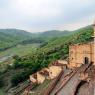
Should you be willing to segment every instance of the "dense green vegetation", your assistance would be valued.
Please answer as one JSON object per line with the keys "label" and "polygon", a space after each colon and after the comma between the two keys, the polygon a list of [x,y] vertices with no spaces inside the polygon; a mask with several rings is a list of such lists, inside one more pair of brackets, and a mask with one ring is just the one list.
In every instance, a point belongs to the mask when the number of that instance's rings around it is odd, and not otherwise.
{"label": "dense green vegetation", "polygon": [[[28,79],[30,74],[32,74],[41,69],[48,66],[52,61],[59,59],[66,59],[68,58],[69,46],[70,44],[79,43],[86,43],[92,40],[93,28],[91,26],[87,26],[89,27],[86,27],[79,29],[75,31],[71,31],[73,32],[69,34],[68,33],[64,36],[56,37],[57,36],[52,37],[52,39],[48,37],[48,40],[50,41],[45,41],[44,43],[40,45],[40,47],[36,49],[37,50],[27,55],[25,53],[25,56],[18,56],[19,55],[19,51],[17,50],[17,55],[12,58],[14,58],[14,62],[13,65],[8,65],[6,66],[6,70],[3,71],[5,72],[1,72],[0,70],[1,73],[0,74],[5,81],[6,81],[5,84],[9,84],[10,82],[11,86],[15,86],[19,84],[19,83],[24,81]],[[20,43],[16,48],[19,49],[19,46],[21,46],[23,48],[23,52],[24,50],[23,46],[20,45],[24,45],[22,44]],[[10,50],[9,49],[9,53],[15,51],[16,51],[15,48],[15,46],[12,51]],[[25,45],[26,43],[30,44],[26,41],[22,41],[24,44]],[[44,37],[44,35],[42,38],[43,41]],[[36,38],[38,36],[37,34]],[[21,54],[23,55],[23,53]],[[7,89],[7,86],[6,87]]]}
{"label": "dense green vegetation", "polygon": [[55,38],[65,36],[72,34],[72,32],[68,31],[64,30],[66,31],[53,30],[49,31],[47,31],[39,34],[39,37],[45,40],[50,40],[51,38]]}
{"label": "dense green vegetation", "polygon": [[4,51],[0,52],[0,57],[2,57],[12,55],[17,55],[22,56],[35,52],[35,50],[41,45],[39,44],[35,43],[37,44],[28,44],[22,45],[24,44],[18,45],[16,46],[8,49]]}
{"label": "dense green vegetation", "polygon": [[4,83],[2,78],[0,78],[0,88],[3,87],[4,84],[2,83]]}
{"label": "dense green vegetation", "polygon": [[14,47],[19,44],[27,44],[38,43],[42,43],[50,39],[50,38],[59,37],[63,35],[65,36],[70,34],[70,32],[66,31],[56,31],[58,30],[49,31],[41,33],[30,33],[26,31],[17,29],[0,29],[0,51],[1,51]]}
{"label": "dense green vegetation", "polygon": [[21,42],[25,40],[27,40],[31,38],[30,33],[26,32],[22,30],[12,29],[0,29],[0,50],[4,50],[8,48],[12,47]]}
{"label": "dense green vegetation", "polygon": [[17,86],[17,84],[21,82],[26,80],[28,78],[26,77],[30,77],[28,76],[32,73],[28,71],[24,71],[22,72],[21,72],[18,74],[13,75],[11,80],[12,86]]}
{"label": "dense green vegetation", "polygon": [[[29,70],[28,74],[30,71],[31,73],[31,74],[41,69],[42,68],[47,67],[49,64],[50,63],[55,60],[60,59],[66,59],[68,57],[69,47],[70,44],[81,43],[86,43],[92,40],[92,39],[91,35],[93,34],[93,30],[91,26],[90,26],[74,31],[72,32],[75,32],[71,35],[64,37],[57,38],[53,40],[51,40],[47,43],[48,44],[44,46],[39,48],[34,54],[29,55],[25,57],[19,57],[15,60],[14,65],[15,68],[22,68],[26,69],[25,68]],[[20,81],[20,78],[22,77],[17,77],[17,79],[15,79],[16,82],[18,78]]]}

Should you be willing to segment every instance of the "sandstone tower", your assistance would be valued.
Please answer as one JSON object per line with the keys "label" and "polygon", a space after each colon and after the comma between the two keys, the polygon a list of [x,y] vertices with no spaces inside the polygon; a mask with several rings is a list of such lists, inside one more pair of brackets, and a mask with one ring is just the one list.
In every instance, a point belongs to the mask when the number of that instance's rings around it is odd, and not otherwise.
{"label": "sandstone tower", "polygon": [[93,41],[85,44],[84,43],[71,45],[69,47],[69,63],[72,68],[75,67],[79,67],[83,64],[93,63],[95,66],[95,23],[91,26],[93,26]]}

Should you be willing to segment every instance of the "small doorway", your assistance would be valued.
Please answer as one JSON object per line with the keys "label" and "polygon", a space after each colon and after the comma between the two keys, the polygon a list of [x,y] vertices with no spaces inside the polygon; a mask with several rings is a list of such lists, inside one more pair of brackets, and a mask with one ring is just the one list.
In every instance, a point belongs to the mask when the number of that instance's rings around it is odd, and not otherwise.
{"label": "small doorway", "polygon": [[86,57],[84,59],[84,64],[88,64],[89,63],[89,59],[90,58]]}

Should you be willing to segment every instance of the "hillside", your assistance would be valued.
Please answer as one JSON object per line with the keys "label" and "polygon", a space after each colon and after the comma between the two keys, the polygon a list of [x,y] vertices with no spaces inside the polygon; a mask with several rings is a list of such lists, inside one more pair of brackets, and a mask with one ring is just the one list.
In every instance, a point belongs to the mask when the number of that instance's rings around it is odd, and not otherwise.
{"label": "hillside", "polygon": [[49,31],[46,31],[42,33],[41,32],[39,36],[46,39],[47,38],[60,37],[69,35],[73,32],[68,31],[64,30],[66,31],[53,30]]}
{"label": "hillside", "polygon": [[64,32],[55,30],[51,31],[47,31],[42,33],[30,33],[26,31],[17,29],[0,29],[0,51],[5,50],[12,47],[16,46],[18,44],[26,44],[37,43],[41,43],[45,41],[49,40],[55,37],[59,37],[64,35],[65,36],[71,33],[67,31],[62,31]]}
{"label": "hillside", "polygon": [[60,47],[61,49],[62,47],[61,46],[65,45],[63,44],[67,44],[71,45],[69,44],[80,43],[84,43],[88,42],[92,40],[92,36],[90,35],[93,35],[93,28],[90,26],[86,26],[88,27],[84,27],[80,29],[73,31],[72,30],[72,34],[64,37],[65,36],[57,38],[53,40],[53,39],[49,41],[48,42],[46,45],[39,49],[41,49],[41,50],[46,52],[47,50],[47,52],[51,50],[53,50]]}
{"label": "hillside", "polygon": [[[22,57],[16,57],[15,60],[14,64],[14,68],[22,68],[26,69],[26,71],[23,73],[31,74],[43,68],[48,66],[52,61],[59,59],[64,59],[68,58],[69,49],[69,45],[71,44],[80,43],[86,43],[90,41],[92,41],[93,28],[91,26],[87,26],[89,27],[86,27],[79,29],[75,31],[72,32],[74,33],[70,35],[65,37],[64,36],[59,38],[53,39],[55,40],[50,40],[47,44],[43,46],[38,49],[37,50],[36,52],[26,56]],[[21,76],[21,78],[19,77],[18,78],[15,76],[19,76],[21,75],[18,75],[14,76],[16,75],[12,76],[17,78],[15,80],[13,77],[12,83],[15,85],[17,85],[17,83],[23,81],[22,78]],[[24,79],[26,79],[28,75],[26,76],[23,75]],[[16,83],[16,84],[13,83],[17,82]],[[28,72],[27,70],[28,69]]]}
{"label": "hillside", "polygon": [[[70,44],[79,43],[86,43],[90,41],[92,41],[93,28],[90,26],[88,26],[74,31],[72,31],[73,34],[65,36],[60,37],[53,39],[49,40],[47,43],[43,45],[34,52],[30,54],[26,55],[22,57],[16,56],[14,56],[14,60],[13,65],[9,65],[2,66],[4,64],[1,64],[2,68],[1,66],[0,70],[1,78],[2,79],[0,83],[1,87],[3,84],[4,88],[8,89],[9,86],[10,88],[17,85],[22,82],[23,82],[28,79],[30,74],[32,74],[41,69],[48,66],[52,61],[59,59],[67,59],[68,57],[69,50],[69,46]],[[5,82],[4,83],[4,84],[1,83]],[[10,85],[11,83],[11,87]]]}
{"label": "hillside", "polygon": [[2,50],[6,49],[10,47],[12,47],[21,42],[25,40],[27,40],[31,38],[31,35],[34,35],[30,33],[23,30],[13,29],[0,29],[0,50]]}

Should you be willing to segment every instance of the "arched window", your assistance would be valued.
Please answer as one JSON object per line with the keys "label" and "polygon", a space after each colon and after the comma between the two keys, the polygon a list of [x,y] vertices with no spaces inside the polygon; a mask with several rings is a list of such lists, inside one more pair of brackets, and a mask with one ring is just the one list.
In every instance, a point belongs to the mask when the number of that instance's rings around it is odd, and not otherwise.
{"label": "arched window", "polygon": [[89,63],[89,59],[90,58],[86,57],[84,59],[84,64],[88,64]]}

